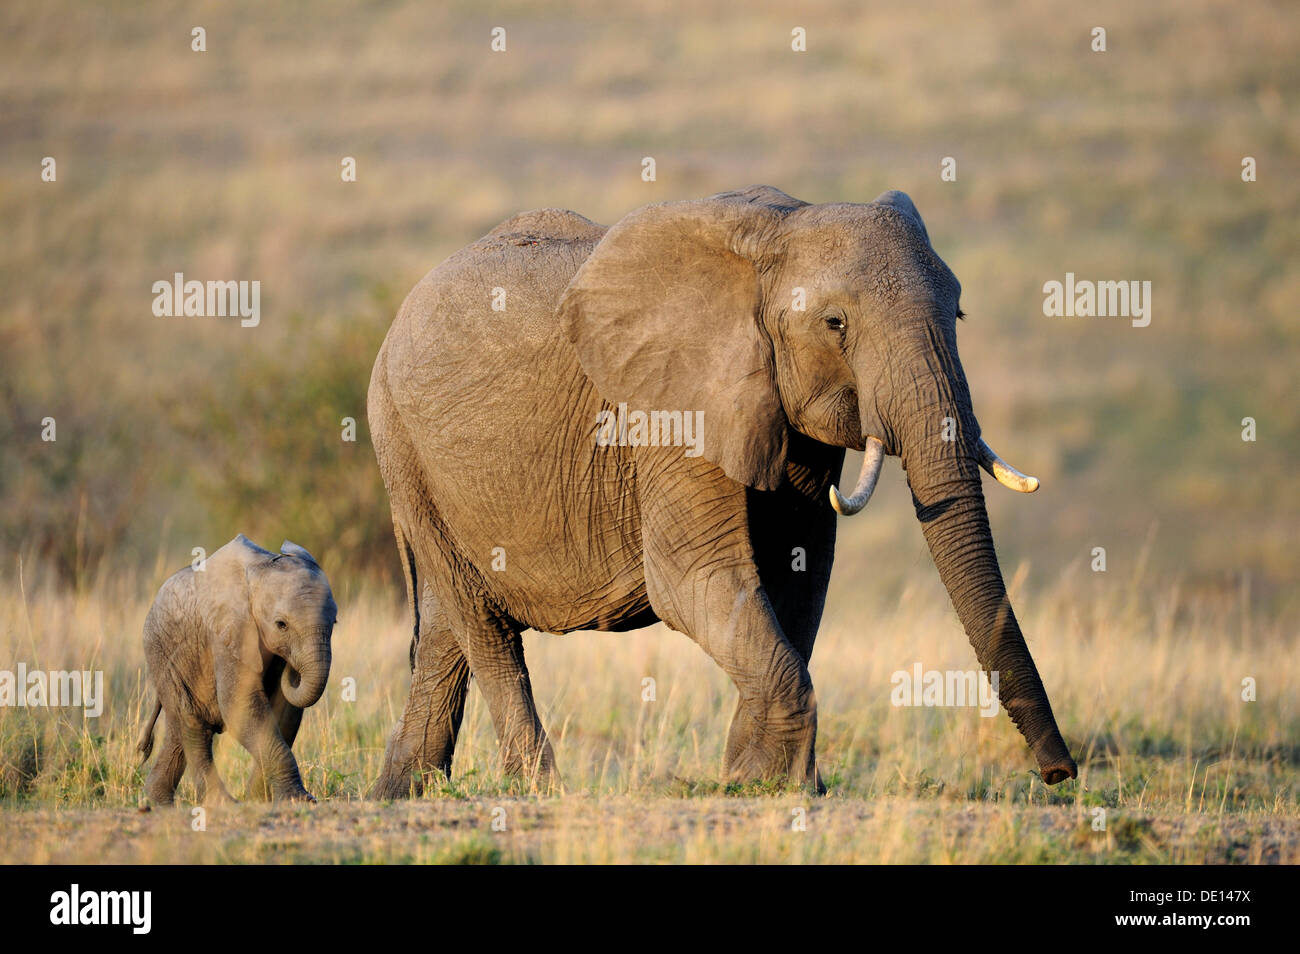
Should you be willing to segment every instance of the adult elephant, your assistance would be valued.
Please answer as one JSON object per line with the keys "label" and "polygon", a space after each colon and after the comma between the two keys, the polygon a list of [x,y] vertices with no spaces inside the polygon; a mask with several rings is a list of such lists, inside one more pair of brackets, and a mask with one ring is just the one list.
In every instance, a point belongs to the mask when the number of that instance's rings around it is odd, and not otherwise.
{"label": "adult elephant", "polygon": [[[372,438],[386,486],[415,622],[411,690],[371,795],[390,799],[418,791],[430,770],[449,771],[471,670],[485,696],[502,748],[505,769],[547,785],[557,780],[552,751],[536,711],[520,631],[629,630],[660,620],[693,638],[731,677],[740,693],[725,751],[725,775],[734,780],[781,778],[815,786],[816,702],[808,668],[832,565],[836,515],[860,511],[875,484],[884,455],[901,457],[930,552],[983,669],[1000,673],[1000,700],[1028,742],[1049,785],[1077,775],[1005,591],[984,506],[979,466],[1021,491],[1038,484],[1005,466],[982,440],[955,342],[961,286],[931,246],[924,224],[907,195],[889,191],[871,203],[810,205],[767,186],[642,207],[607,229],[571,212],[549,209],[516,215],[430,272],[408,295],[377,357],[367,399]],[[676,430],[648,447],[633,411],[681,411],[686,424],[703,421],[694,445]],[[847,499],[833,487],[847,447],[866,451],[858,486]],[[806,571],[792,571],[793,548],[806,551]]]}

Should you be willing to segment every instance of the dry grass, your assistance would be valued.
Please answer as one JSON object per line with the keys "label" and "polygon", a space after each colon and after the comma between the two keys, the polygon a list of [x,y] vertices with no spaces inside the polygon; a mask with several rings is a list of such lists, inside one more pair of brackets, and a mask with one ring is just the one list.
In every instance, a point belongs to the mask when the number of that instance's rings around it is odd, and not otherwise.
{"label": "dry grass", "polygon": [[[404,292],[445,256],[519,210],[557,205],[611,223],[637,206],[767,182],[811,201],[867,201],[888,187],[909,191],[963,288],[962,356],[983,428],[1004,456],[1045,479],[1036,503],[992,501],[1004,551],[1054,574],[1096,544],[1107,546],[1117,570],[1130,565],[1152,519],[1161,522],[1163,545],[1150,556],[1159,569],[1219,580],[1249,571],[1258,599],[1295,604],[1295,514],[1279,515],[1276,502],[1300,498],[1300,413],[1291,399],[1300,241],[1300,148],[1284,95],[1300,86],[1300,23],[1285,2],[1107,1],[1074,12],[1027,0],[868,6],[844,0],[814,4],[697,2],[615,10],[595,0],[530,5],[507,2],[302,4],[296,13],[247,2],[97,6],[61,0],[26,0],[0,10],[0,288],[0,343],[9,359],[0,382],[0,492],[15,505],[0,513],[4,546],[32,545],[76,579],[100,559],[147,561],[163,535],[173,552],[242,531],[256,538],[302,539],[332,566],[392,566],[386,507],[366,441],[363,401],[370,362]],[[149,286],[179,269],[192,277],[261,280],[263,325],[249,333],[219,322],[154,319]],[[1044,319],[1041,285],[1064,274],[1153,281],[1153,325]],[[891,547],[916,535],[905,506],[886,523]],[[33,438],[44,415],[56,416],[65,443],[54,449]],[[60,160],[58,184],[40,183],[37,162],[47,154]],[[1110,30],[1107,54],[1088,50],[1088,31],[1100,22]],[[363,422],[358,445],[337,441],[344,414]],[[208,53],[189,52],[189,25],[208,28]],[[509,28],[508,53],[488,51],[490,28]],[[809,53],[789,51],[795,21],[808,29]],[[1240,182],[1241,156],[1259,159],[1259,182]],[[358,182],[340,182],[341,157],[358,158]],[[1259,441],[1242,444],[1239,420],[1257,417]],[[957,182],[939,180],[941,157],[958,159]],[[658,181],[640,180],[644,155],[657,158]],[[861,529],[845,527],[846,547],[862,547]]]}
{"label": "dry grass", "polygon": [[[1300,86],[1300,21],[1285,1],[1109,0],[1074,10],[1023,0],[921,4],[660,2],[632,11],[595,0],[273,5],[225,1],[92,5],[66,0],[17,0],[0,6],[0,499],[0,666],[103,668],[111,691],[104,717],[0,709],[0,860],[467,860],[1296,861],[1300,722],[1294,661],[1300,573],[1300,406],[1294,401],[1300,146],[1286,95]],[[519,210],[558,205],[609,223],[645,202],[694,197],[765,181],[811,201],[868,200],[887,187],[909,191],[963,288],[962,356],[984,432],[1009,459],[1045,480],[1033,498],[990,492],[990,516],[1021,618],[1083,776],[1047,791],[1008,719],[889,706],[889,673],[912,666],[967,669],[974,659],[936,581],[898,468],[888,467],[869,514],[843,525],[828,612],[812,667],[821,706],[820,754],[830,798],[716,789],[733,689],[686,638],[665,632],[527,638],[534,682],[570,794],[540,801],[516,794],[497,775],[490,719],[472,692],[454,779],[413,806],[358,804],[406,693],[406,640],[385,499],[363,425],[368,366],[405,290],[446,255]],[[142,706],[140,624],[156,585],[199,544],[210,550],[235,535],[302,541],[329,567],[342,612],[331,694],[308,715],[297,751],[319,807],[240,806],[192,834],[187,811],[134,814],[141,784],[131,751]],[[169,321],[150,314],[150,283],[181,269],[191,278],[261,280],[263,323],[252,333],[213,320]],[[1044,319],[1041,286],[1064,275],[1153,281],[1152,326]],[[224,739],[218,763],[236,794],[248,773],[248,756]],[[508,27],[509,53],[488,52],[489,29]],[[357,444],[338,441],[343,415],[362,423]],[[1089,52],[1089,30],[1107,26],[1110,51]],[[808,29],[809,53],[789,51],[791,26]],[[191,26],[208,29],[208,53],[189,52]],[[485,827],[494,805],[508,807],[508,832]],[[1087,571],[1094,546],[1107,547],[1109,573]],[[39,159],[58,159],[58,183],[39,182]],[[790,832],[791,808],[808,804],[808,831]],[[1240,182],[1243,155],[1259,159],[1259,182]],[[358,182],[340,182],[341,157],[357,157]],[[38,440],[44,416],[58,418],[58,443]],[[939,180],[941,157],[958,159],[957,182]],[[1245,415],[1258,418],[1259,441],[1239,440]],[[1258,679],[1258,702],[1239,700],[1244,677]],[[658,160],[658,181],[640,180],[644,155]],[[357,702],[340,700],[341,678],[357,679]],[[1108,810],[1108,832],[1090,830],[1095,808]],[[657,679],[657,701],[641,702],[644,677]]]}
{"label": "dry grass", "polygon": [[[105,715],[90,721],[73,711],[0,710],[3,801],[0,861],[467,861],[1300,862],[1300,796],[1295,740],[1300,734],[1291,634],[1272,622],[1255,620],[1185,600],[1176,588],[1143,583],[1081,599],[1082,580],[1066,578],[1044,595],[1021,595],[1021,614],[1062,725],[1081,763],[1081,779],[1049,790],[1035,777],[1028,749],[1005,716],[983,720],[972,710],[892,707],[890,674],[920,661],[928,669],[969,669],[974,658],[936,583],[920,575],[895,601],[880,593],[834,594],[841,609],[826,620],[812,666],[820,704],[819,763],[831,789],[825,800],[763,787],[725,788],[715,781],[735,694],[725,677],[686,637],[658,628],[626,634],[527,635],[527,651],[540,708],[554,740],[566,787],[563,797],[532,797],[499,774],[491,722],[477,690],[471,692],[453,777],[433,784],[419,803],[383,806],[361,801],[405,693],[407,629],[394,593],[337,579],[341,608],[331,689],[307,717],[295,750],[318,807],[247,805],[210,812],[202,838],[191,831],[189,807],[136,814],[142,786],[133,751],[142,705],[140,627],[148,599],[107,584],[79,595],[43,586],[7,586],[0,604],[0,657],[47,668],[103,668],[110,688]],[[249,757],[232,739],[220,739],[217,765],[237,795],[249,773]],[[1259,701],[1241,702],[1241,680],[1257,679]],[[341,701],[343,678],[356,679],[357,702]],[[506,809],[506,832],[490,829],[496,808]],[[645,677],[656,680],[656,701],[641,700]],[[807,831],[791,830],[797,808],[807,809]],[[1090,828],[1098,808],[1107,812],[1105,832]]]}

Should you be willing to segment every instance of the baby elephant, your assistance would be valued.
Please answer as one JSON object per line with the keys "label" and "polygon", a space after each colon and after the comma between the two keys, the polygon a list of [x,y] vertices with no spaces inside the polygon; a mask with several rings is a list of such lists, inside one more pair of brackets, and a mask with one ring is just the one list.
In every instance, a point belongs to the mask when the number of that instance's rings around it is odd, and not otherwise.
{"label": "baby elephant", "polygon": [[201,800],[232,800],[213,767],[212,736],[229,728],[258,764],[253,787],[278,799],[315,799],[305,790],[291,749],[304,710],[323,695],[331,663],[331,636],[338,612],[326,576],[306,549],[286,541],[277,555],[259,547],[241,534],[207,558],[203,569],[186,568],[171,576],[162,586],[144,622],[144,645],[150,680],[158,699],[137,745],[144,762],[153,748],[153,728],[160,711],[166,711],[166,737],[146,783],[146,795],[157,804],[170,804],[188,762]]}

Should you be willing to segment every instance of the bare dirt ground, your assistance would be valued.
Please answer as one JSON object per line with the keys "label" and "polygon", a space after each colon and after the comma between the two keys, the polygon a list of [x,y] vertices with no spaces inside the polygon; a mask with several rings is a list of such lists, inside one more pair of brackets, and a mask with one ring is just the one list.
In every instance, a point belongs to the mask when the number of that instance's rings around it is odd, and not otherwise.
{"label": "bare dirt ground", "polygon": [[752,862],[763,863],[937,863],[1065,861],[1084,863],[1152,863],[1205,862],[1292,863],[1300,862],[1300,820],[1271,816],[1111,812],[1105,831],[1093,830],[1093,812],[1069,806],[956,805],[933,799],[809,799],[797,796],[668,798],[566,796],[558,798],[433,799],[391,804],[343,800],[307,806],[242,805],[209,809],[199,817],[187,806],[143,812],[131,809],[10,811],[0,814],[0,861],[7,863],[583,863]]}

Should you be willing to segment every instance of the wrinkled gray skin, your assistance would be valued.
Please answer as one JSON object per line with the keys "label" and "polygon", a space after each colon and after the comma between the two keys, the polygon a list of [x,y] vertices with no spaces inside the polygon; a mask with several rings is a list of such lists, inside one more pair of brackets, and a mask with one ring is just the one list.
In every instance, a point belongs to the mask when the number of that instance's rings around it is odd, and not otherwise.
{"label": "wrinkled gray skin", "polygon": [[277,555],[259,547],[241,534],[207,558],[203,572],[186,567],[164,582],[145,620],[144,649],[157,702],[138,744],[143,760],[151,755],[154,724],[160,711],[166,713],[165,736],[146,784],[146,793],[154,803],[170,805],[188,762],[201,802],[232,800],[213,767],[212,736],[229,729],[254,758],[256,768],[249,790],[253,796],[313,800],[303,785],[291,748],[305,708],[315,704],[325,689],[331,662],[331,635],[338,612],[326,577],[308,550],[286,541]]}
{"label": "wrinkled gray skin", "polygon": [[[405,300],[375,362],[367,408],[415,615],[412,688],[371,796],[389,798],[420,791],[425,773],[449,770],[471,670],[484,694],[502,746],[505,768],[549,788],[557,782],[552,751],[537,714],[521,646],[520,631],[628,630],[659,620],[693,638],[732,678],[740,694],[726,746],[724,771],[729,780],[781,778],[820,788],[815,762],[816,704],[808,668],[831,569],[837,518],[826,498],[848,448],[863,449],[869,435],[902,460],[932,556],[983,669],[1000,672],[1002,702],[1036,755],[1044,780],[1052,784],[1077,774],[1007,597],[987,519],[976,447],[981,436],[955,343],[960,285],[934,249],[909,197],[889,191],[870,204],[809,205],[768,186],[642,208],[607,230],[572,212],[542,209],[512,218],[429,273]],[[642,410],[704,410],[703,457],[685,457],[681,447],[597,447],[597,414],[620,403]],[[806,572],[791,569],[794,547],[807,550]],[[494,286],[507,291],[505,311],[491,309]],[[806,289],[806,311],[792,309],[794,287]],[[955,441],[940,440],[943,418],[955,421]],[[495,547],[505,548],[505,571],[491,568]]]}

